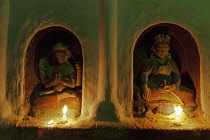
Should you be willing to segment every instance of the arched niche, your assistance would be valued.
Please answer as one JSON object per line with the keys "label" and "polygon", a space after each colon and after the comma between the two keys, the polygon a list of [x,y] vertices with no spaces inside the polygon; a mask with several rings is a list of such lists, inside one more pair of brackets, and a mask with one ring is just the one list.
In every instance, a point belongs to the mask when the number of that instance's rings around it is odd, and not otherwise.
{"label": "arched niche", "polygon": [[[200,58],[198,48],[194,38],[193,37],[190,33],[189,31],[178,25],[173,24],[169,23],[161,23],[152,26],[143,31],[139,37],[135,45],[134,52],[133,62],[134,78],[134,83],[138,83],[138,72],[141,71],[142,66],[143,62],[142,61],[149,58],[152,52],[151,53],[151,48],[153,41],[154,36],[161,33],[167,33],[171,38],[170,44],[171,48],[170,52],[171,56],[175,61],[178,66],[181,76],[181,85],[190,89],[194,91],[196,95],[195,99],[198,106],[197,110],[200,110]],[[135,101],[135,97],[134,95],[134,99]]]}
{"label": "arched niche", "polygon": [[29,112],[30,108],[30,97],[33,91],[37,84],[42,82],[41,81],[39,75],[39,71],[38,67],[40,59],[48,56],[52,50],[52,46],[56,44],[57,43],[62,43],[66,45],[71,52],[73,57],[69,58],[69,62],[74,66],[77,72],[75,73],[77,74],[76,79],[77,81],[75,89],[76,90],[80,92],[82,91],[82,78],[83,60],[81,44],[80,43],[76,36],[70,31],[65,28],[57,26],[53,26],[39,31],[34,35],[26,51],[25,64],[25,78],[24,76],[25,83],[24,87],[25,95],[25,112]]}

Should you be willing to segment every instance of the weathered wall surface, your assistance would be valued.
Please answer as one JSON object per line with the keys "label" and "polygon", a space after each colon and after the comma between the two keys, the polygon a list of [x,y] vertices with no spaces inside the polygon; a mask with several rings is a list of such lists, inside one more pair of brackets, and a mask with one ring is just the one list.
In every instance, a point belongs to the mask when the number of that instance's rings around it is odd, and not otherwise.
{"label": "weathered wall surface", "polygon": [[7,59],[6,72],[6,86],[7,84],[6,93],[6,97],[8,101],[12,103],[11,105],[14,110],[12,112],[22,117],[26,112],[21,112],[24,101],[24,84],[30,84],[28,83],[24,83],[24,65],[25,61],[24,59],[26,50],[33,36],[40,30],[53,26],[60,26],[65,28],[72,32],[79,40],[82,46],[83,52],[84,64],[83,62],[84,69],[83,78],[86,80],[83,80],[83,90],[85,94],[83,96],[87,100],[82,104],[88,108],[84,108],[83,112],[85,116],[92,115],[90,112],[93,104],[86,104],[90,102],[95,102],[98,90],[98,67],[99,63],[98,58],[99,39],[99,2],[96,0],[91,0],[93,1],[86,0],[82,2],[67,0],[58,1],[54,0],[48,1],[31,1],[23,0],[21,1],[10,1],[9,18],[9,25],[7,33],[8,33],[8,39],[6,39],[8,44],[6,49],[7,51],[6,55]]}
{"label": "weathered wall surface", "polygon": [[210,30],[209,25],[210,21],[209,12],[210,3],[206,0],[202,1],[194,0],[189,1],[175,0],[177,1],[165,0],[158,1],[150,0],[100,0],[85,0],[81,1],[73,0],[52,0],[46,1],[38,0],[34,1],[22,0],[20,1],[10,0],[10,4],[7,0],[0,1],[0,14],[6,15],[0,18],[1,26],[1,30],[0,39],[3,40],[0,47],[2,48],[0,59],[1,65],[5,66],[0,73],[4,80],[1,81],[1,95],[10,103],[7,108],[12,108],[11,112],[21,117],[26,112],[21,112],[21,108],[24,101],[24,84],[24,59],[26,50],[32,38],[38,31],[51,26],[61,26],[71,31],[77,37],[81,44],[83,49],[83,54],[84,64],[83,71],[83,105],[82,116],[95,116],[97,111],[98,103],[104,101],[104,95],[106,95],[106,101],[98,108],[99,120],[106,120],[113,119],[108,117],[109,111],[113,114],[116,109],[116,115],[122,120],[132,116],[133,64],[133,50],[136,42],[141,33],[150,26],[160,23],[171,23],[179,25],[191,33],[197,43],[200,55],[201,71],[201,92],[202,108],[206,119],[210,120],[210,112],[208,108],[210,105],[210,91],[209,87],[210,69],[208,65],[210,58],[209,43]]}
{"label": "weathered wall surface", "polygon": [[[149,0],[134,0],[128,1],[124,0],[122,1],[118,1],[118,5],[117,9],[118,13],[117,27],[118,41],[117,49],[118,53],[118,89],[119,93],[118,94],[119,100],[123,103],[130,102],[132,94],[132,75],[132,55],[135,44],[137,40],[141,33],[149,27],[161,23],[169,23],[176,24],[180,26],[189,32],[196,41],[200,55],[201,84],[201,93],[200,97],[202,101],[201,103],[205,118],[209,120],[210,113],[208,109],[209,105],[209,78],[209,74],[210,67],[208,66],[210,53],[209,48],[209,41],[208,37],[210,34],[210,28],[208,27],[210,20],[208,14],[209,8],[208,10],[209,5],[208,1],[184,1],[178,0],[174,1],[166,0],[159,1]],[[126,103],[124,109],[129,109],[130,105]]]}
{"label": "weathered wall surface", "polygon": [[1,94],[0,103],[0,118],[10,115],[11,115],[12,112],[10,103],[7,101],[6,96],[6,53],[8,36],[8,32],[9,16],[9,9],[10,5],[9,1],[5,0],[1,0],[3,1],[0,1],[0,15],[4,15],[5,16],[0,16],[0,21],[1,25],[0,30],[1,30],[0,35],[0,66],[1,64],[0,71],[0,75],[1,79],[0,82],[0,96]]}

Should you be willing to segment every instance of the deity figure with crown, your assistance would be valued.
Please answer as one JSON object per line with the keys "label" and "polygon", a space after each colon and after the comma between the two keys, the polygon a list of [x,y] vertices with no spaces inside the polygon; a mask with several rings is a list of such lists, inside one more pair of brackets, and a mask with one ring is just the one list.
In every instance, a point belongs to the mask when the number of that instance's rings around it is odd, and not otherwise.
{"label": "deity figure with crown", "polygon": [[140,84],[136,86],[140,88],[140,92],[138,95],[138,100],[141,104],[140,106],[144,105],[144,109],[142,112],[150,110],[153,110],[154,113],[161,113],[165,115],[169,115],[174,112],[173,107],[175,105],[179,105],[183,106],[186,113],[190,117],[194,116],[194,109],[196,108],[196,104],[194,100],[194,94],[188,90],[184,90],[185,88],[180,88],[181,79],[180,75],[179,70],[175,62],[171,57],[169,52],[170,48],[170,36],[165,34],[159,34],[154,37],[153,44],[151,48],[152,52],[150,59],[145,60],[142,68],[140,74]]}
{"label": "deity figure with crown", "polygon": [[75,91],[76,81],[76,70],[74,66],[67,60],[71,57],[72,57],[71,53],[67,48],[67,46],[61,43],[57,43],[57,44],[53,46],[53,50],[51,54],[50,54],[48,58],[41,58],[39,61],[39,76],[41,83],[38,84],[35,88],[30,98],[31,102],[31,112],[33,116],[43,116],[41,115],[51,116],[55,113],[56,113],[55,109],[60,111],[64,104],[68,106],[68,108],[70,108],[75,111],[75,116],[76,114],[78,115],[80,111],[81,98],[81,94]]}

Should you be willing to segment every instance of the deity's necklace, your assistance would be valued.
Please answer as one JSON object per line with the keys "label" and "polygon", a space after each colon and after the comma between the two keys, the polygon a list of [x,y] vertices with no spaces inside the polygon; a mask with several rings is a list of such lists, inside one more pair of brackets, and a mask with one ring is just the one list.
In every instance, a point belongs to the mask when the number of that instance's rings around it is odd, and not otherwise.
{"label": "deity's necklace", "polygon": [[[167,70],[168,63],[169,61],[167,57],[165,57],[164,60],[156,58],[154,58],[155,62],[158,67],[157,73],[160,74],[165,74],[168,72],[168,68]],[[161,63],[160,61],[165,61]]]}

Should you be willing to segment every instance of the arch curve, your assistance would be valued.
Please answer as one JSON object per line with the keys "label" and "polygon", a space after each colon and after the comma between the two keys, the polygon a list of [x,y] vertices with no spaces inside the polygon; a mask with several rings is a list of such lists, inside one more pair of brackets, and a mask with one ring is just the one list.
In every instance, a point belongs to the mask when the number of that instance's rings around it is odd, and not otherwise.
{"label": "arch curve", "polygon": [[136,79],[138,71],[140,71],[141,67],[141,60],[145,59],[150,57],[151,51],[150,47],[152,46],[154,36],[161,33],[166,33],[171,36],[171,39],[170,44],[171,48],[170,52],[172,57],[175,61],[177,64],[181,74],[181,85],[190,89],[194,90],[196,94],[196,99],[195,99],[199,107],[200,105],[200,57],[198,49],[198,47],[195,40],[189,31],[178,25],[170,23],[158,23],[160,24],[153,25],[144,30],[140,35],[137,40],[134,49],[133,67],[134,73],[134,83],[137,82]]}
{"label": "arch curve", "polygon": [[[26,51],[25,62],[24,68],[25,70],[24,85],[25,99],[25,103],[24,108],[27,113],[30,107],[30,97],[33,90],[36,85],[41,82],[39,78],[38,69],[39,58],[47,57],[52,50],[52,46],[56,44],[57,43],[62,43],[66,45],[71,52],[73,56],[74,57],[68,60],[72,63],[73,63],[74,67],[76,67],[76,63],[79,63],[82,67],[83,63],[82,50],[81,44],[77,37],[70,31],[67,29],[63,27],[57,26],[53,26],[38,31],[33,37],[31,40],[29,45]],[[81,80],[77,87],[82,90]]]}

